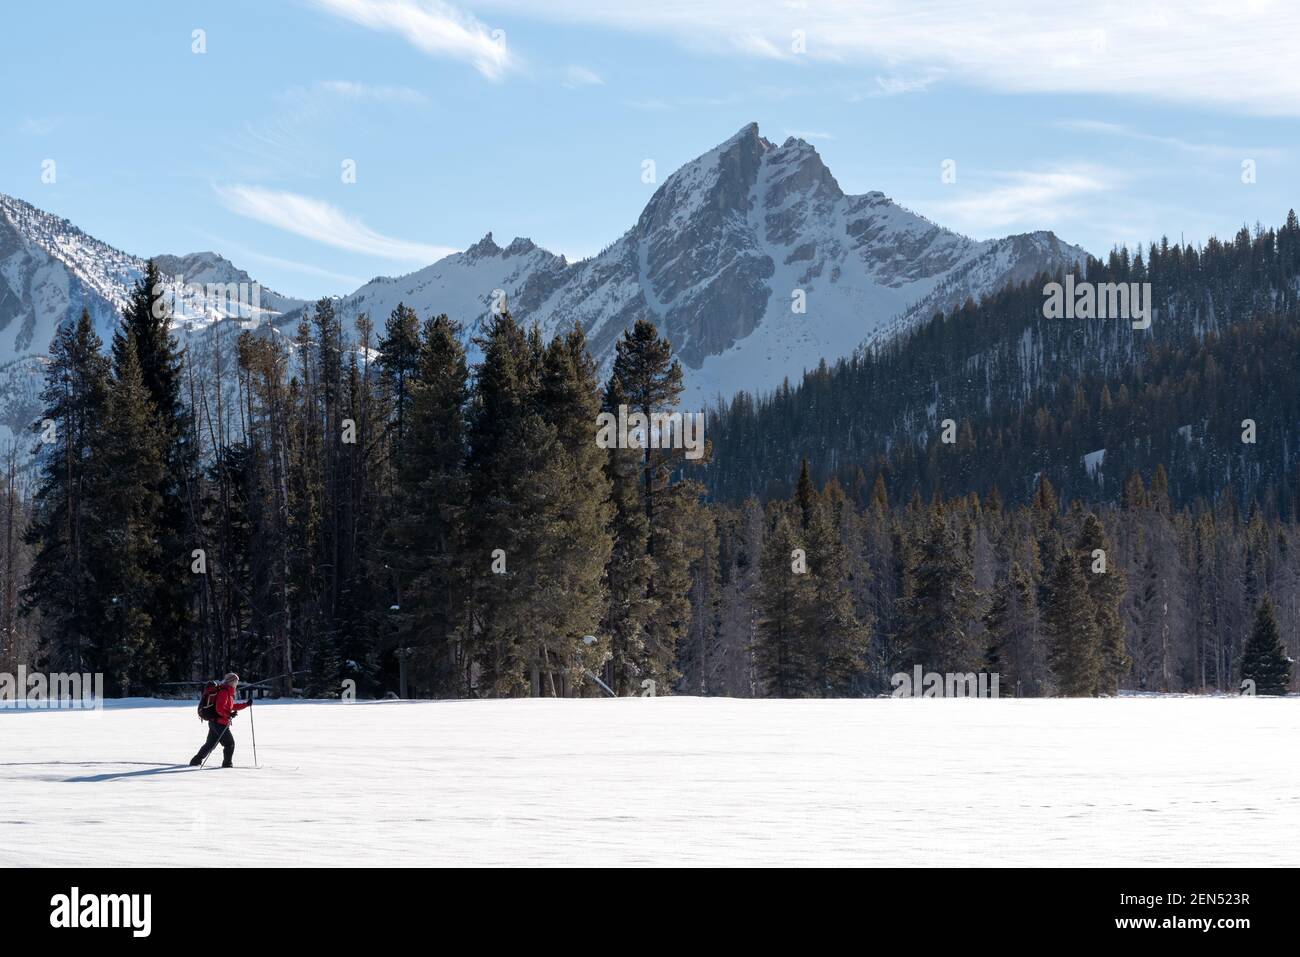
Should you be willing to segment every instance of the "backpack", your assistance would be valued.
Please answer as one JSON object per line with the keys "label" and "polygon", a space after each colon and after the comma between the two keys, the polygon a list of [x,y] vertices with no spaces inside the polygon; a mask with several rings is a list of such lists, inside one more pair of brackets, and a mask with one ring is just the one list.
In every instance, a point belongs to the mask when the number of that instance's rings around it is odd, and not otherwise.
{"label": "backpack", "polygon": [[208,721],[215,721],[218,717],[215,705],[215,697],[220,686],[215,680],[209,680],[201,692],[197,712],[201,720]]}

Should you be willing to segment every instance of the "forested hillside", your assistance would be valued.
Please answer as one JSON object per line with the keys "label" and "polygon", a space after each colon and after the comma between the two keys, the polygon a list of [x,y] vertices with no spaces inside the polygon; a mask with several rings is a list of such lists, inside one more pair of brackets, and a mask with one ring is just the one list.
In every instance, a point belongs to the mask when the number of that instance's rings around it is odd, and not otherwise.
{"label": "forested hillside", "polygon": [[[1165,467],[1175,505],[1227,491],[1244,507],[1257,497],[1289,516],[1296,505],[1300,420],[1294,376],[1300,296],[1300,226],[1293,211],[1280,230],[1242,231],[1227,244],[1212,240],[1202,249],[1161,243],[1131,257],[1123,249],[1086,267],[1090,282],[1150,283],[1155,307],[1151,328],[1140,331],[1124,320],[1044,319],[1044,285],[1061,277],[1043,276],[931,321],[889,344],[806,376],[802,383],[759,398],[741,393],[708,421],[715,457],[706,480],[713,497],[737,503],[748,495],[781,496],[792,491],[801,460],[807,457],[817,480],[835,476],[861,505],[879,473],[894,497],[998,491],[1011,504],[1029,500],[1039,475],[1048,476],[1064,498],[1116,502],[1128,474]],[[943,441],[943,421],[952,420],[951,442]],[[1244,442],[1245,419],[1256,423]]]}
{"label": "forested hillside", "polygon": [[[0,665],[105,672],[110,693],[127,694],[226,670],[283,675],[285,693],[500,697],[678,693],[789,697],[887,694],[895,672],[998,673],[1003,695],[1106,695],[1128,690],[1288,690],[1300,616],[1297,492],[1300,230],[1293,213],[1284,227],[1197,249],[1161,246],[1088,264],[1089,281],[1151,282],[1157,307],[1150,330],[1117,320],[1043,320],[1043,282],[1017,285],[760,401],[743,394],[707,423],[712,455],[695,464],[665,434],[608,448],[596,440],[601,412],[673,410],[682,394],[682,370],[655,326],[640,320],[619,339],[609,378],[600,382],[580,326],[550,337],[503,311],[486,326],[471,367],[457,320],[396,306],[380,331],[363,315],[353,342],[326,298],[301,319],[292,342],[264,328],[217,341],[201,377],[156,310],[161,279],[152,267],[137,286],[107,353],[88,316],[58,333],[42,398],[40,484],[30,498],[8,489]],[[237,394],[236,429],[220,404]]]}

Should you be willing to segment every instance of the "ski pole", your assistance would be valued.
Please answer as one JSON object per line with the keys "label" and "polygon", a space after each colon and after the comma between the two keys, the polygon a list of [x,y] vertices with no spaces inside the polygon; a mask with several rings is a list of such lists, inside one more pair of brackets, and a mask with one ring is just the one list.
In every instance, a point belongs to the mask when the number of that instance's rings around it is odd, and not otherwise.
{"label": "ski pole", "polygon": [[255,726],[253,715],[253,706],[252,708],[253,699],[250,692],[248,699],[248,708],[250,716],[250,729],[254,758],[254,767],[258,766],[256,747]]}
{"label": "ski pole", "polygon": [[216,750],[218,746],[223,746],[223,752],[224,750],[223,742],[225,735],[230,733],[230,729],[227,724],[225,731],[212,748],[204,758],[199,767],[201,771],[205,766],[207,761]]}

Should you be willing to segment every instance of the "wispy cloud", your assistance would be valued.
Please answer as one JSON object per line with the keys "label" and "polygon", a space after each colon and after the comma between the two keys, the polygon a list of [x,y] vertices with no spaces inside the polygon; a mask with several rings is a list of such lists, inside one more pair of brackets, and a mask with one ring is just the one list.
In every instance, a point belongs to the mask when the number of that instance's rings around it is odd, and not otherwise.
{"label": "wispy cloud", "polygon": [[1078,201],[1090,195],[1102,193],[1114,188],[1117,179],[1094,167],[1076,166],[1042,171],[1014,171],[996,174],[1002,183],[985,190],[972,192],[954,199],[929,204],[959,228],[973,228],[984,231],[1028,224],[1036,227],[1074,218],[1079,214]]}
{"label": "wispy cloud", "polygon": [[[631,108],[644,111],[665,111],[681,109],[704,109],[711,110],[736,105],[745,101],[746,97],[738,93],[731,93],[717,96],[678,96],[668,99],[657,97],[642,98],[625,101],[625,105]],[[776,100],[784,98],[789,94],[770,88],[752,91]]]}
{"label": "wispy cloud", "polygon": [[875,77],[873,83],[864,89],[856,89],[847,97],[851,103],[868,99],[924,92],[941,78],[942,71],[932,70],[923,75],[913,76],[904,76],[896,75]]}
{"label": "wispy cloud", "polygon": [[348,111],[370,110],[375,107],[407,111],[427,106],[431,100],[427,95],[411,87],[370,84],[354,80],[334,79],[289,87],[272,95],[269,100],[278,108],[264,118],[247,121],[226,141],[227,152],[244,160],[238,167],[229,167],[225,175],[232,179],[268,180],[273,179],[298,180],[305,167],[310,167],[330,129],[339,127],[338,118]]}
{"label": "wispy cloud", "polygon": [[426,55],[457,59],[469,63],[488,79],[498,80],[515,64],[507,47],[503,31],[490,29],[471,15],[441,0],[310,0],[317,8],[373,30],[396,33]]}
{"label": "wispy cloud", "polygon": [[1067,120],[1054,124],[1058,128],[1080,133],[1121,138],[1141,143],[1166,147],[1187,153],[1219,160],[1236,160],[1247,157],[1277,157],[1283,152],[1275,148],[1238,146],[1234,147],[1216,144],[1193,142],[1180,138],[1149,133],[1111,122],[1091,120]]}
{"label": "wispy cloud", "polygon": [[318,86],[321,91],[349,100],[415,105],[427,103],[429,98],[419,91],[408,87],[370,85],[352,81],[334,80],[321,82]]}
{"label": "wispy cloud", "polygon": [[21,134],[31,136],[44,136],[54,131],[59,126],[59,120],[55,118],[36,118],[26,117],[19,123],[18,130]]}
{"label": "wispy cloud", "polygon": [[[1105,94],[1223,108],[1238,108],[1261,114],[1300,116],[1300,71],[1279,66],[1293,61],[1296,34],[1294,0],[1250,0],[1244,7],[1215,0],[1184,0],[1178,4],[1134,3],[1130,0],[987,0],[979,5],[960,0],[862,0],[858,2],[756,3],[751,0],[684,0],[644,3],[599,0],[476,0],[476,6],[525,16],[665,36],[694,51],[789,61],[867,64],[903,78],[936,70],[964,83],[998,91]],[[883,93],[899,89],[897,78],[884,80]]]}
{"label": "wispy cloud", "polygon": [[[246,263],[256,263],[285,271],[327,280],[336,284],[335,291],[349,292],[364,284],[366,279],[349,274],[336,272],[311,264],[262,253],[224,237],[202,231],[198,231],[213,247],[220,250],[223,255],[242,265]],[[276,289],[283,294],[290,295],[288,290]],[[315,288],[310,295],[318,295],[320,290]]]}
{"label": "wispy cloud", "polygon": [[786,130],[785,135],[806,141],[811,140],[834,140],[834,135],[828,132]]}
{"label": "wispy cloud", "polygon": [[216,188],[221,201],[234,213],[329,246],[394,261],[431,263],[456,251],[452,248],[408,241],[384,235],[369,228],[359,219],[345,213],[327,202],[299,194],[240,185]]}
{"label": "wispy cloud", "polygon": [[593,71],[580,65],[569,65],[563,72],[563,78],[562,82],[565,87],[572,89],[584,86],[603,85],[604,79]]}

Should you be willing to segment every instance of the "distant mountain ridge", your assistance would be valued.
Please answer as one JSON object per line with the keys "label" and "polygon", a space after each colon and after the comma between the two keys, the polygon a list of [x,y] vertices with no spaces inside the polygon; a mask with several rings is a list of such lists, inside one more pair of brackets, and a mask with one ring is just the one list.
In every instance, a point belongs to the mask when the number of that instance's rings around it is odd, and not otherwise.
{"label": "distant mountain ridge", "polygon": [[805,459],[815,482],[835,477],[864,506],[870,501],[878,477],[894,501],[997,491],[1005,503],[1032,501],[1040,475],[1049,479],[1064,500],[1117,501],[1134,471],[1150,480],[1158,466],[1165,471],[1170,499],[1177,505],[1221,499],[1224,490],[1243,507],[1254,500],[1288,515],[1300,514],[1296,469],[1300,437],[1300,393],[1295,374],[1300,347],[1300,222],[1292,211],[1278,229],[1240,230],[1234,237],[1181,248],[1163,241],[1086,263],[1086,277],[1093,283],[1142,283],[1150,288],[1151,324],[1141,329],[1126,319],[1045,317],[1046,274],[1007,286],[992,296],[916,326],[882,345],[808,374],[788,389],[759,399],[741,396],[707,421],[714,457],[705,479],[715,502],[791,495]]}
{"label": "distant mountain ridge", "polygon": [[[812,145],[792,136],[779,146],[762,137],[752,122],[726,141],[677,170],[658,187],[634,226],[597,256],[573,264],[521,237],[502,248],[490,233],[468,249],[406,276],[374,280],[341,301],[345,317],[365,312],[378,323],[401,301],[422,313],[446,312],[475,332],[489,315],[493,289],[506,292],[511,310],[526,322],[538,322],[547,334],[581,322],[596,359],[607,369],[618,337],[638,319],[651,319],[671,341],[686,370],[686,403],[695,405],[742,390],[769,391],[819,364],[852,354],[864,342],[892,335],[929,316],[1043,271],[1052,272],[1086,260],[1087,253],[1044,231],[979,242],[936,225],[875,191],[857,196],[845,194]],[[801,291],[807,311],[794,310],[796,291]]]}
{"label": "distant mountain ridge", "polygon": [[[467,249],[405,276],[376,278],[337,302],[337,312],[351,325],[364,312],[378,328],[400,301],[424,316],[444,312],[463,323],[471,340],[488,317],[496,290],[505,292],[510,310],[525,323],[538,322],[547,335],[581,322],[596,360],[607,371],[619,336],[638,319],[652,319],[673,343],[686,371],[684,405],[696,408],[739,391],[768,392],[825,361],[851,355],[864,344],[886,340],[932,315],[1042,271],[1052,272],[1086,260],[1086,253],[1045,231],[979,242],[943,228],[876,193],[846,195],[813,146],[793,136],[779,146],[761,136],[753,122],[663,180],[632,227],[593,258],[572,263],[522,237],[500,246],[490,233]],[[34,416],[45,354],[59,324],[88,309],[101,336],[108,339],[145,261],[87,235],[74,224],[0,193],[0,440],[25,428]],[[289,334],[308,303],[262,287],[258,314],[178,288],[177,333],[200,352],[223,318]],[[214,252],[156,256],[163,274],[200,285],[254,283],[249,274]]]}
{"label": "distant mountain ridge", "polygon": [[[49,346],[61,323],[73,321],[85,308],[103,340],[110,339],[134,284],[144,272],[146,261],[88,235],[72,223],[15,198],[0,193],[0,443],[14,440],[28,428],[39,410],[38,400]],[[253,325],[302,306],[302,302],[260,286],[261,311],[254,315],[224,297],[210,301],[204,293],[182,288],[181,283],[252,284],[256,281],[214,252],[203,252],[182,256],[157,256],[156,261],[175,295],[176,332],[188,341],[207,332],[217,320],[234,317]]]}

